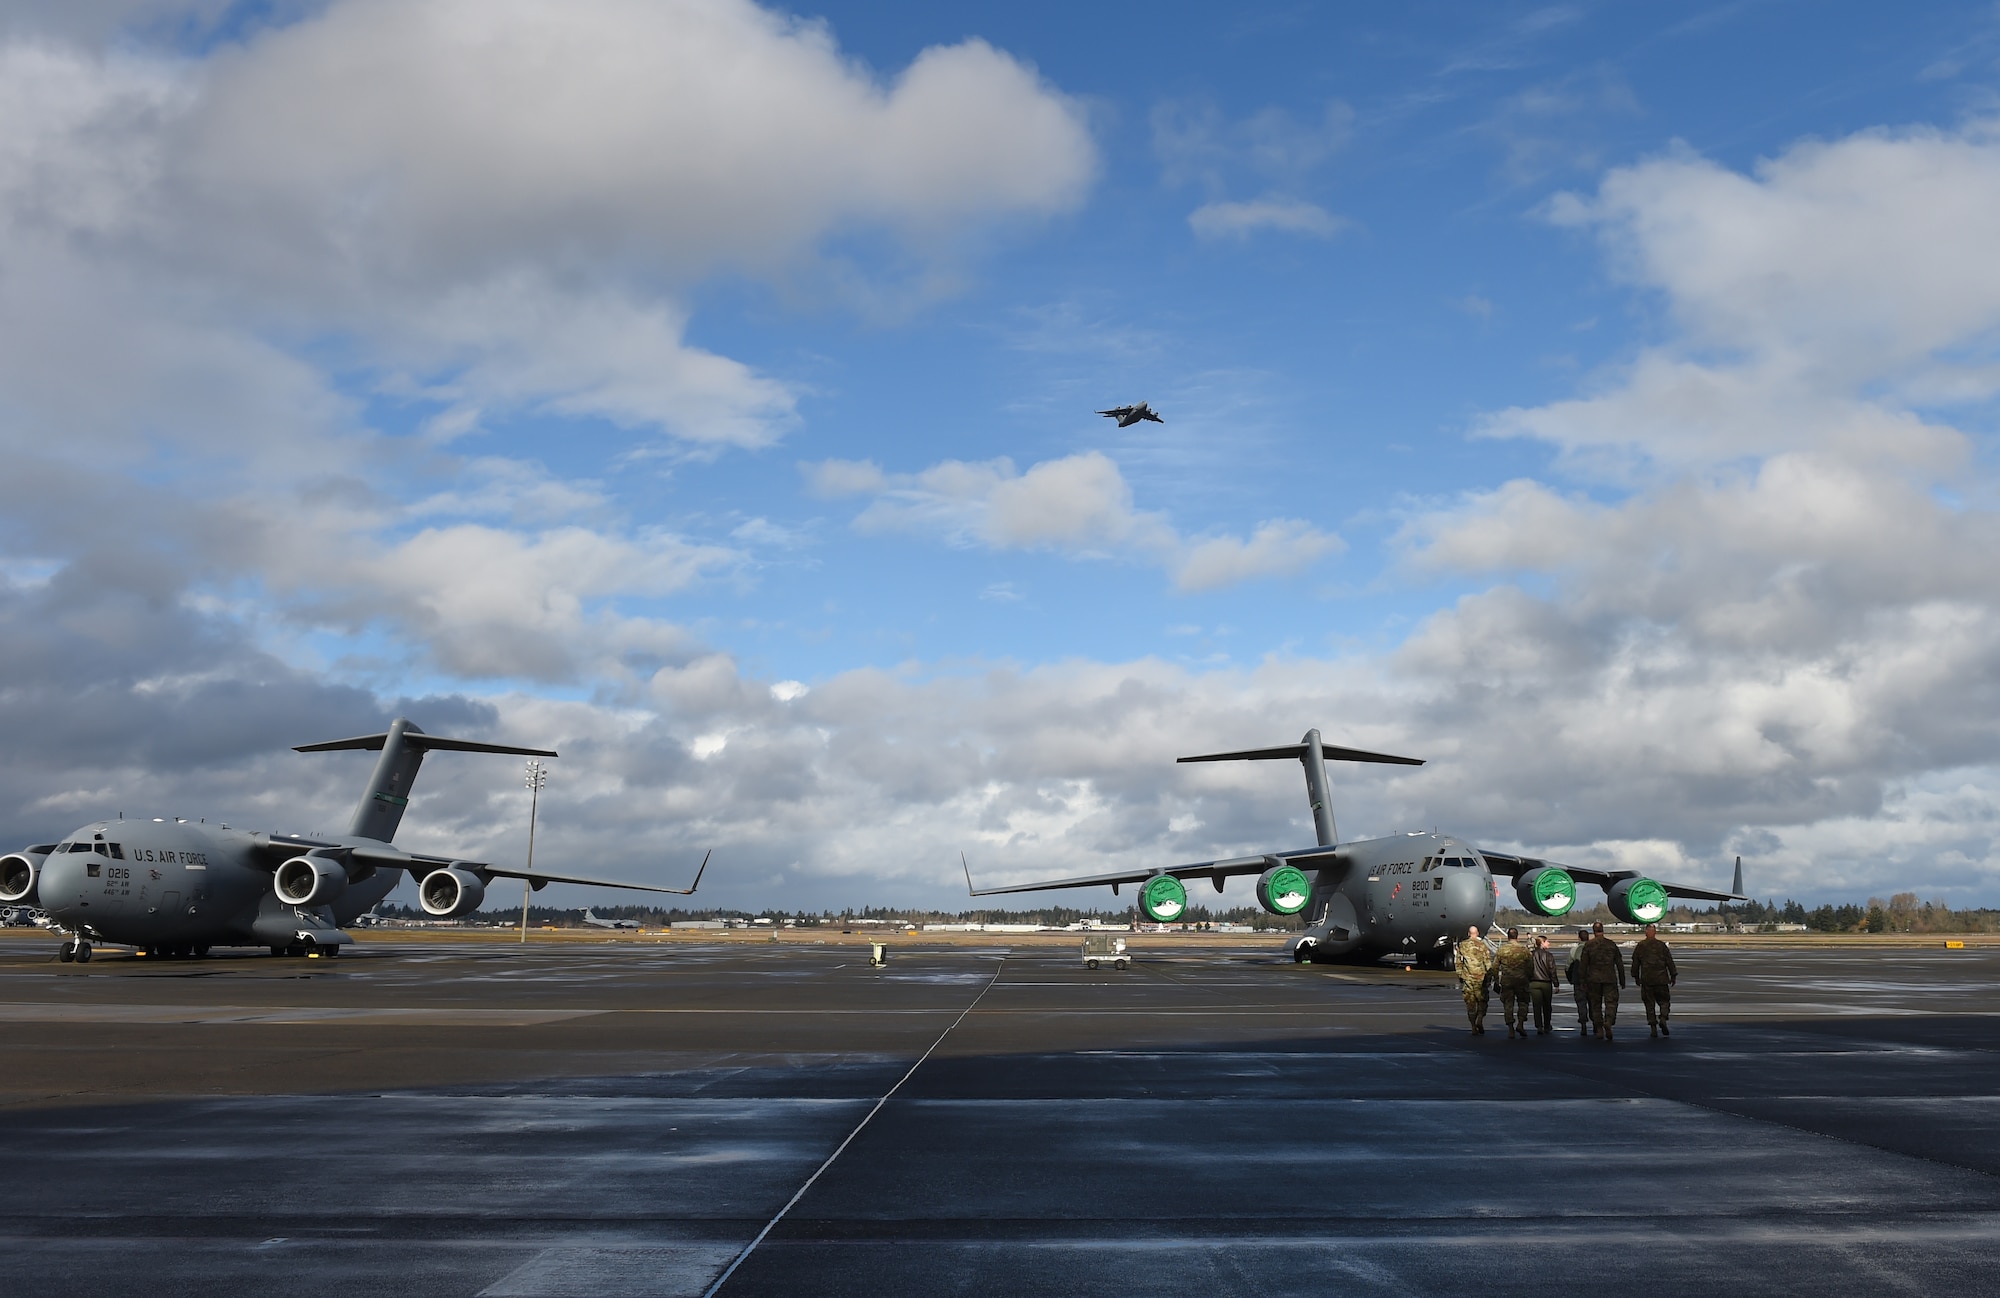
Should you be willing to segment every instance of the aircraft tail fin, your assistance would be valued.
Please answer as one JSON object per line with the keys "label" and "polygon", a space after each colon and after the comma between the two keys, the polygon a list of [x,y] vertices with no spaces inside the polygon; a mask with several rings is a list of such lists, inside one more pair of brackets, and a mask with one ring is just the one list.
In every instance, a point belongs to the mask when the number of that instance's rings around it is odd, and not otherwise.
{"label": "aircraft tail fin", "polygon": [[1324,764],[1325,759],[1387,764],[1424,765],[1424,760],[1323,744],[1318,729],[1311,729],[1298,744],[1276,747],[1183,757],[1176,760],[1181,763],[1241,760],[1298,760],[1303,766],[1319,845],[1334,846],[1338,840]]}
{"label": "aircraft tail fin", "polygon": [[397,717],[383,733],[294,747],[299,752],[363,750],[381,753],[348,828],[349,835],[390,841],[399,826],[417,773],[426,752],[435,750],[551,757],[558,755],[553,751],[428,735],[406,718]]}

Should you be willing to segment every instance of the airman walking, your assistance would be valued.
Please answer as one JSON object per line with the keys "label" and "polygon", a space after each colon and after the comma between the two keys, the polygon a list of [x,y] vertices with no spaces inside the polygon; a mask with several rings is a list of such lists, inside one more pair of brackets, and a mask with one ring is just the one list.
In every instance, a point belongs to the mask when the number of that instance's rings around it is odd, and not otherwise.
{"label": "airman walking", "polygon": [[1626,969],[1623,953],[1616,943],[1604,935],[1602,922],[1592,924],[1590,938],[1583,946],[1581,958],[1583,976],[1588,989],[1590,1015],[1596,1037],[1608,1041],[1612,1040],[1619,999],[1619,989],[1626,983]]}
{"label": "airman walking", "polygon": [[1582,1032],[1590,1026],[1588,988],[1583,972],[1582,951],[1590,936],[1589,929],[1579,928],[1576,941],[1569,947],[1565,959],[1565,978],[1571,986],[1576,1013],[1578,1031]]}
{"label": "airman walking", "polygon": [[1489,1007],[1490,995],[1489,988],[1494,966],[1493,950],[1482,940],[1477,926],[1470,926],[1467,938],[1459,943],[1455,950],[1454,961],[1469,1022],[1473,1033],[1484,1035],[1483,1019]]}
{"label": "airman walking", "polygon": [[1532,950],[1529,996],[1537,1035],[1549,1035],[1552,1031],[1552,998],[1556,975],[1555,954],[1546,936],[1537,935]]}
{"label": "airman walking", "polygon": [[1533,954],[1519,939],[1518,929],[1508,928],[1506,941],[1500,945],[1495,955],[1497,984],[1510,1040],[1528,1036],[1529,998],[1529,984],[1532,972]]}
{"label": "airman walking", "polygon": [[1631,959],[1632,976],[1639,986],[1651,1036],[1671,1035],[1668,1024],[1671,1002],[1671,988],[1677,980],[1677,968],[1669,945],[1657,937],[1655,925],[1645,925],[1643,938],[1635,945]]}

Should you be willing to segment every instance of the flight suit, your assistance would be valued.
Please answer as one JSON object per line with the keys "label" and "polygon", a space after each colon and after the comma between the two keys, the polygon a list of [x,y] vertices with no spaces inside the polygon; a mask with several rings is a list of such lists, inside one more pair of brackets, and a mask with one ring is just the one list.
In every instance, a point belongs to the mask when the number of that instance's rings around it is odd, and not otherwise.
{"label": "flight suit", "polygon": [[1545,1036],[1552,1032],[1552,997],[1556,976],[1555,953],[1551,947],[1539,946],[1532,951],[1529,997],[1537,1033]]}
{"label": "flight suit", "polygon": [[1677,969],[1670,947],[1658,937],[1649,937],[1636,944],[1631,959],[1632,976],[1639,986],[1650,1030],[1654,1035],[1671,1034],[1667,1023],[1671,1002],[1671,987],[1677,980]]}
{"label": "flight suit", "polygon": [[1469,937],[1459,943],[1455,951],[1454,963],[1461,985],[1461,991],[1471,1029],[1476,1034],[1484,1034],[1483,1020],[1489,1006],[1489,985],[1494,963],[1492,951],[1483,940]]}
{"label": "flight suit", "polygon": [[1583,977],[1588,988],[1590,1012],[1595,1034],[1610,1040],[1619,1002],[1619,990],[1626,982],[1626,969],[1622,951],[1614,941],[1600,934],[1585,942],[1581,955]]}
{"label": "flight suit", "polygon": [[1565,975],[1571,986],[1577,1017],[1579,1032],[1589,1025],[1588,985],[1583,975],[1581,956],[1586,939],[1572,944],[1569,948],[1565,960]]}
{"label": "flight suit", "polygon": [[1510,1039],[1517,1033],[1526,1036],[1529,1011],[1528,986],[1532,970],[1533,952],[1517,939],[1510,939],[1502,944],[1496,953],[1496,978],[1503,1009],[1503,1017],[1509,1030]]}

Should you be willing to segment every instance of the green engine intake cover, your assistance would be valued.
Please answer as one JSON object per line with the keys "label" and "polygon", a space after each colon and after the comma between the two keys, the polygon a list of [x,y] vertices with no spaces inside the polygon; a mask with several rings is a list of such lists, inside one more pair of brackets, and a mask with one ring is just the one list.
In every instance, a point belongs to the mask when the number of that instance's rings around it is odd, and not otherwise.
{"label": "green engine intake cover", "polygon": [[1553,917],[1563,915],[1573,908],[1576,898],[1576,888],[1572,876],[1558,867],[1544,867],[1537,872],[1533,882],[1534,906],[1542,915]]}
{"label": "green engine intake cover", "polygon": [[1182,918],[1186,910],[1186,889],[1180,880],[1165,874],[1149,878],[1141,889],[1140,905],[1144,914],[1154,922],[1168,923]]}
{"label": "green engine intake cover", "polygon": [[1261,907],[1271,914],[1286,916],[1297,914],[1305,908],[1310,898],[1311,883],[1302,869],[1286,864],[1268,870],[1260,877],[1257,888],[1257,899]]}
{"label": "green engine intake cover", "polygon": [[1626,905],[1634,922],[1651,924],[1664,916],[1668,908],[1669,894],[1664,886],[1650,878],[1641,878],[1633,881],[1626,893]]}

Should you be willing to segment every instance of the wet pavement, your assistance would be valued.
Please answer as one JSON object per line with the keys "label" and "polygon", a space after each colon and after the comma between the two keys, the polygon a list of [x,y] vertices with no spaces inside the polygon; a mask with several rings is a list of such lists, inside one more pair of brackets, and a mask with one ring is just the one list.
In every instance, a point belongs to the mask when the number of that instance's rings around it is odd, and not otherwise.
{"label": "wet pavement", "polygon": [[1672,1038],[1649,1040],[1635,992],[1627,995],[1617,1042],[1531,1037],[1469,1036],[1455,990],[1442,975],[1298,967],[1271,948],[1146,950],[1131,970],[1085,972],[1070,951],[903,947],[876,970],[850,947],[366,945],[338,962],[240,956],[164,963],[102,954],[88,966],[56,965],[40,937],[0,937],[1,1289],[11,1295],[259,1293],[306,1283],[360,1293],[425,1295],[916,1294],[1378,1295],[1542,1293],[1566,1276],[1657,1293],[1994,1293],[2000,1266],[2000,950],[1685,950]]}

